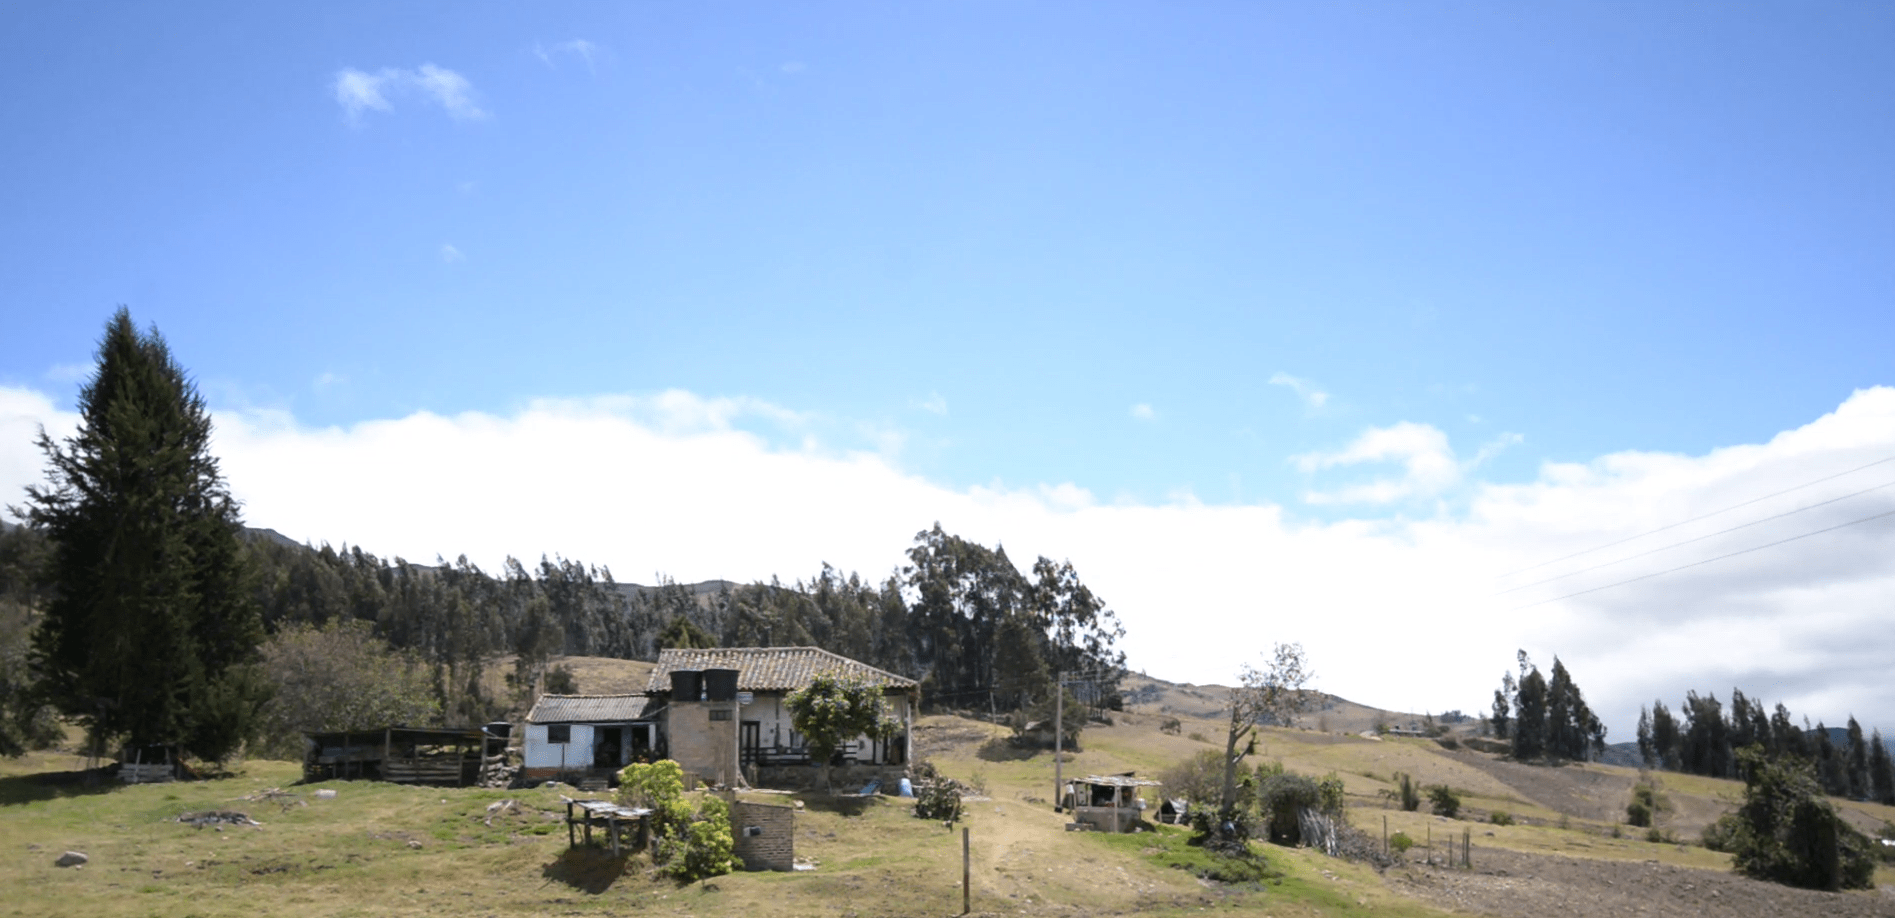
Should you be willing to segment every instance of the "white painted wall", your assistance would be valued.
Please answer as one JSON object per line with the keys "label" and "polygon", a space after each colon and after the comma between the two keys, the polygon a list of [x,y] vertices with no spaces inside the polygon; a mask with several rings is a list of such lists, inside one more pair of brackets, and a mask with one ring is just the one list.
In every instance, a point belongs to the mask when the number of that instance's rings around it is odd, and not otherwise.
{"label": "white painted wall", "polygon": [[582,769],[591,767],[593,751],[593,726],[585,724],[570,724],[570,742],[564,745],[552,744],[547,741],[547,724],[526,724],[526,730],[523,765],[527,768],[559,768]]}

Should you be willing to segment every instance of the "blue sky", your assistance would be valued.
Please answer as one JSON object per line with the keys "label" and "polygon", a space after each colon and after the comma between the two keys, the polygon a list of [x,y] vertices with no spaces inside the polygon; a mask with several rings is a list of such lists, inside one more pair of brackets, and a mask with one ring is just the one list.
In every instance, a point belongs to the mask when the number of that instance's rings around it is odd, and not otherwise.
{"label": "blue sky", "polygon": [[[233,449],[281,442],[402,443],[402,424],[451,436],[559,418],[576,448],[646,449],[566,471],[446,449],[395,489],[415,496],[443,478],[509,528],[412,529],[431,504],[382,520],[366,505],[333,519],[228,470],[256,525],[413,556],[564,553],[612,564],[622,578],[805,575],[822,559],[880,574],[917,530],[968,507],[967,534],[1073,560],[1130,619],[1161,620],[1164,588],[1129,581],[1107,545],[1089,574],[1074,513],[1158,514],[1199,540],[1226,519],[1330,548],[1337,569],[1360,568],[1359,535],[1425,555],[1431,531],[1482,544],[1469,575],[1428,600],[1446,611],[1492,592],[1500,551],[1542,560],[1875,459],[1895,441],[1871,389],[1895,382],[1888,343],[1895,319],[1895,9],[1871,4],[1192,4],[458,5],[8,5],[0,18],[0,321],[0,381],[24,417],[57,428],[114,306],[160,328],[225,418]],[[799,511],[839,528],[745,555],[717,533],[647,544],[627,529],[690,530],[688,501],[666,519],[646,491],[605,498],[662,449],[690,446],[667,492],[834,489]],[[1434,707],[1478,705],[1521,642],[1586,643],[1541,611],[1479,650],[1495,659]],[[1814,651],[1792,672],[1759,662],[1724,674],[1895,717],[1895,697],[1808,688],[1829,659]],[[1576,480],[1564,468],[1618,483],[1650,520],[1556,514]],[[1149,636],[1146,656],[1173,678],[1227,679],[1238,664]],[[585,534],[539,502],[623,499],[620,522]],[[281,484],[345,507],[348,454]],[[1867,561],[1822,589],[1862,589],[1860,615],[1895,593]],[[1228,581],[1244,554],[1210,569],[1208,546],[1170,562],[1169,577]],[[1494,536],[1493,501],[1533,503],[1534,533]],[[1394,695],[1369,668],[1343,664],[1330,691]],[[1201,610],[1296,604],[1254,592],[1191,597]],[[1742,471],[1718,459],[1846,429]],[[25,434],[8,434],[6,469],[17,479],[37,467]],[[846,527],[852,508],[878,501],[911,517]],[[726,526],[776,532],[763,510],[730,505]],[[912,502],[855,489],[882,474]],[[1629,678],[1599,649],[1597,683]],[[1750,616],[1741,590],[1716,616]],[[1710,683],[1661,683],[1667,698]]]}

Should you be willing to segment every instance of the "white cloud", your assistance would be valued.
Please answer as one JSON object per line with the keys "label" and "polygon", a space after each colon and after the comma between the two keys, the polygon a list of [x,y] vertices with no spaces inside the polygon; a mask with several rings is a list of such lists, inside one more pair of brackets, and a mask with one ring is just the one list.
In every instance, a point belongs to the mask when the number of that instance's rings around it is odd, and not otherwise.
{"label": "white cloud", "polygon": [[1370,428],[1344,449],[1335,453],[1312,453],[1293,457],[1293,461],[1305,472],[1356,464],[1396,462],[1403,466],[1404,476],[1395,480],[1384,479],[1331,492],[1311,492],[1306,498],[1313,503],[1387,503],[1409,498],[1434,496],[1459,482],[1462,472],[1444,433],[1431,425],[1402,422],[1385,428]]}
{"label": "white cloud", "polygon": [[472,84],[457,72],[428,63],[415,70],[383,68],[374,74],[348,67],[338,72],[332,85],[336,98],[351,124],[359,123],[363,113],[369,111],[388,112],[394,110],[388,96],[404,92],[418,94],[426,100],[440,105],[456,120],[479,120],[489,115],[474,102]]}
{"label": "white cloud", "polygon": [[337,74],[332,88],[351,123],[357,122],[364,111],[390,111],[391,107],[382,91],[385,84],[391,80],[395,71],[385,69],[377,74],[371,74],[351,68],[346,68]]}
{"label": "white cloud", "polygon": [[779,71],[787,75],[793,75],[801,73],[806,70],[806,65],[799,61],[788,61],[779,66]]}
{"label": "white cloud", "polygon": [[[1021,564],[1040,554],[1072,560],[1087,583],[1124,617],[1131,663],[1168,679],[1226,681],[1274,641],[1303,641],[1326,689],[1366,703],[1412,710],[1481,710],[1519,647],[1548,667],[1558,654],[1622,741],[1642,704],[1661,696],[1674,706],[1688,688],[1726,697],[1730,686],[1833,723],[1853,713],[1867,725],[1895,726],[1895,690],[1886,677],[1895,644],[1885,613],[1895,602],[1895,526],[1887,519],[1620,586],[1622,580],[1894,508],[1892,488],[1665,552],[1634,558],[1639,552],[1895,479],[1892,462],[1514,577],[1502,575],[1895,455],[1895,388],[1859,391],[1831,414],[1769,440],[1695,456],[1626,452],[1579,464],[1547,464],[1530,483],[1490,484],[1465,480],[1465,511],[1419,519],[1297,521],[1276,505],[1209,506],[1185,494],[1158,505],[1100,501],[1073,483],[952,489],[905,472],[881,454],[772,443],[742,426],[760,423],[796,433],[819,419],[758,400],[681,393],[535,402],[512,414],[413,415],[340,427],[309,428],[285,412],[218,412],[215,450],[251,525],[416,560],[461,554],[492,570],[509,553],[529,560],[552,553],[608,565],[623,580],[806,577],[826,562],[879,579],[896,567],[914,534],[938,520],[950,532],[1006,549]],[[43,462],[30,441],[37,422],[63,433],[76,420],[33,390],[0,388],[0,503],[19,503],[21,486],[40,478]],[[1446,441],[1425,425],[1395,425],[1310,464],[1376,456],[1445,479]],[[1578,576],[1507,595],[1500,590],[1577,570]]]}
{"label": "white cloud", "polygon": [[1292,376],[1283,372],[1277,372],[1268,380],[1269,384],[1288,387],[1298,394],[1304,401],[1307,407],[1314,410],[1323,408],[1330,398],[1330,394],[1317,388],[1314,384],[1307,380]]}
{"label": "white cloud", "polygon": [[346,383],[347,376],[330,371],[326,371],[319,374],[313,381],[313,387],[319,390]]}
{"label": "white cloud", "polygon": [[583,39],[574,39],[569,41],[559,42],[549,46],[536,42],[532,50],[536,57],[549,67],[557,67],[557,57],[563,55],[570,55],[579,58],[589,72],[595,72],[595,58],[600,52],[600,47],[594,43]]}
{"label": "white cloud", "polygon": [[1131,406],[1129,410],[1130,415],[1137,420],[1146,421],[1151,421],[1156,419],[1157,415],[1152,406],[1146,403],[1138,403]]}
{"label": "white cloud", "polygon": [[464,260],[465,256],[457,247],[451,244],[445,243],[441,245],[439,250],[442,260],[447,263],[456,263]]}
{"label": "white cloud", "polygon": [[1465,475],[1505,449],[1523,441],[1518,434],[1505,433],[1483,445],[1471,460],[1458,460],[1444,432],[1430,425],[1404,421],[1383,428],[1369,428],[1343,450],[1332,453],[1310,453],[1291,457],[1298,468],[1307,473],[1347,466],[1397,463],[1404,472],[1399,478],[1383,478],[1326,491],[1313,490],[1303,495],[1309,503],[1323,505],[1346,504],[1389,504],[1407,500],[1438,497],[1463,483]]}
{"label": "white cloud", "polygon": [[931,392],[928,398],[917,403],[916,407],[937,415],[946,415],[948,411],[948,404],[946,399],[937,392]]}

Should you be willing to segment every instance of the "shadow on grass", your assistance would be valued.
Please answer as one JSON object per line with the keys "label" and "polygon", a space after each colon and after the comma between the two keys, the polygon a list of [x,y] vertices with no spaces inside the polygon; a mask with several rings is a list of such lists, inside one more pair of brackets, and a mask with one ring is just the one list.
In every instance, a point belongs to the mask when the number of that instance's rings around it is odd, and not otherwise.
{"label": "shadow on grass", "polygon": [[90,771],[73,771],[45,772],[0,778],[0,806],[12,806],[66,797],[88,796],[111,792],[123,786],[107,769],[95,769]]}
{"label": "shadow on grass", "polygon": [[984,761],[995,762],[1024,761],[1032,758],[1041,753],[1051,751],[1036,747],[1016,745],[1009,737],[996,736],[984,743],[976,752],[977,757]]}
{"label": "shadow on grass", "polygon": [[798,799],[803,801],[807,811],[833,813],[848,817],[858,816],[876,803],[877,795],[864,796],[853,794],[832,795],[818,791],[798,795]]}
{"label": "shadow on grass", "polygon": [[586,846],[567,848],[559,857],[543,866],[541,875],[550,881],[558,882],[588,894],[596,895],[604,893],[624,874],[629,855],[613,856],[609,849]]}

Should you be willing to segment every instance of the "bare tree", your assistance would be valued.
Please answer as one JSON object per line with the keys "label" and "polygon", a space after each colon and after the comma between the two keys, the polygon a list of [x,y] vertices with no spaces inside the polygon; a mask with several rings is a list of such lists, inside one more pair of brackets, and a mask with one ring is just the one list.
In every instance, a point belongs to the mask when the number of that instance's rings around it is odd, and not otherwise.
{"label": "bare tree", "polygon": [[1305,687],[1317,676],[1308,667],[1306,654],[1300,643],[1275,644],[1266,668],[1260,669],[1245,663],[1241,671],[1240,686],[1231,690],[1230,711],[1220,804],[1222,811],[1235,805],[1237,768],[1243,759],[1256,750],[1256,730],[1259,724],[1294,726],[1297,716],[1309,707],[1318,693]]}

